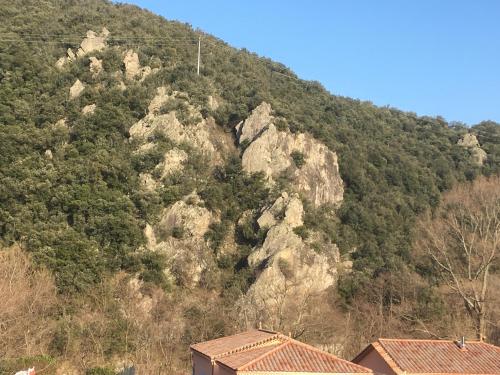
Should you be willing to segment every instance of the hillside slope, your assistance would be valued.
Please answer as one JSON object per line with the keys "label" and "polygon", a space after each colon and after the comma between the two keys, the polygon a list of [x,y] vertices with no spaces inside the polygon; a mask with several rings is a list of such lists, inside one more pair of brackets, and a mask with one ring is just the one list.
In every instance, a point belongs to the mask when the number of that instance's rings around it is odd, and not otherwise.
{"label": "hillside slope", "polygon": [[[103,342],[99,356],[91,350],[76,361],[77,348],[67,342],[75,334],[83,348],[89,337],[84,317],[97,286],[102,287],[101,300],[117,293],[138,301],[140,319],[156,324],[168,322],[173,345],[210,338],[260,321],[328,346],[340,326],[327,326],[324,335],[317,324],[324,313],[343,315],[365,288],[386,288],[388,281],[379,277],[391,272],[398,278],[416,270],[411,255],[414,222],[419,214],[438,205],[443,192],[459,183],[500,172],[500,124],[485,122],[469,128],[459,125],[329,94],[319,83],[303,81],[281,64],[232,47],[219,40],[177,22],[171,22],[136,7],[99,1],[1,1],[0,83],[0,240],[6,248],[16,243],[31,254],[35,263],[52,271],[59,295],[65,297],[78,324],[68,323],[64,305],[55,308],[54,333],[44,350],[80,363],[101,364],[132,356],[121,326],[99,332]],[[201,73],[196,75],[197,40],[201,34],[203,46]],[[117,317],[119,306],[100,311],[112,322],[130,321]],[[347,339],[340,343],[346,356],[358,346]],[[186,365],[175,351],[175,367]],[[311,308],[315,298],[323,302]]]}

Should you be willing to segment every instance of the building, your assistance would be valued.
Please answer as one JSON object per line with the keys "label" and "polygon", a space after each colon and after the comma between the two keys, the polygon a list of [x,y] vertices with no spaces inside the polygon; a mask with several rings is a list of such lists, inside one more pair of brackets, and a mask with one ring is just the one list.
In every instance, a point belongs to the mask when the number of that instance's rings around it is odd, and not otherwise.
{"label": "building", "polygon": [[313,347],[276,332],[261,330],[251,330],[242,333],[192,345],[191,348],[193,368],[193,375],[275,375],[292,373],[296,375],[315,374],[372,374],[371,370],[342,359]]}
{"label": "building", "polygon": [[500,347],[482,342],[474,341],[468,342],[463,341],[439,340],[388,339],[380,339],[367,347],[355,358],[353,362],[369,368],[376,373],[389,375],[434,374],[490,374],[500,374]]}

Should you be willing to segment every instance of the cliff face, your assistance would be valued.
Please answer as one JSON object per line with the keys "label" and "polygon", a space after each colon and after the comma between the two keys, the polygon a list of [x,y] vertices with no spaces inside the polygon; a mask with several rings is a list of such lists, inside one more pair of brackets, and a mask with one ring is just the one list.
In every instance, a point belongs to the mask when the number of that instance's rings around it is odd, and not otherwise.
{"label": "cliff face", "polygon": [[289,196],[285,191],[274,203],[271,207],[264,209],[258,220],[258,225],[263,229],[268,229],[265,239],[262,245],[253,249],[248,259],[250,265],[261,270],[256,280],[247,293],[240,301],[242,309],[246,315],[250,314],[256,317],[266,315],[270,320],[278,316],[278,311],[291,304],[300,304],[312,296],[320,294],[335,284],[339,259],[338,249],[334,246],[323,253],[318,253],[293,230],[303,225],[303,204],[296,194]]}
{"label": "cliff face", "polygon": [[[306,133],[294,134],[287,131],[279,131],[273,123],[270,104],[263,103],[254,110],[249,118],[237,127],[237,133],[240,144],[248,143],[242,156],[243,168],[249,172],[264,172],[271,184],[282,174],[287,172],[291,175],[293,180],[294,190],[302,195],[317,207],[326,204],[339,204],[343,198],[343,183],[339,174],[337,155]],[[296,159],[300,159],[299,163]]]}
{"label": "cliff face", "polygon": [[[337,204],[342,200],[343,186],[339,174],[336,154],[307,134],[293,134],[287,131],[278,131],[274,125],[270,105],[262,102],[236,130],[237,141],[248,144],[242,155],[242,168],[249,173],[264,172],[271,186],[283,171],[291,171],[291,192],[283,191],[278,199],[269,207],[262,207],[257,219],[259,229],[267,232],[263,244],[254,248],[248,258],[249,266],[261,270],[255,282],[241,303],[253,305],[259,309],[269,305],[286,286],[288,299],[304,298],[308,295],[321,293],[335,284],[339,254],[335,246],[328,250],[328,256],[312,249],[294,230],[303,225],[303,204],[298,194],[315,205]],[[196,193],[191,194],[163,209],[155,225],[147,225],[144,233],[148,240],[146,248],[151,251],[162,253],[169,259],[168,267],[165,271],[171,279],[191,288],[198,284],[204,272],[215,260],[204,237],[211,224],[220,222],[217,213],[211,213]],[[214,127],[209,127],[210,119],[203,119],[199,111],[190,102],[186,94],[159,87],[148,108],[148,114],[129,129],[132,141],[138,142],[137,153],[148,152],[156,147],[155,143],[148,141],[155,135],[161,134],[176,144],[188,144],[192,149],[202,153],[213,167],[226,158],[228,150],[217,146],[215,140],[218,136]],[[174,173],[181,173],[189,157],[186,151],[175,147],[165,153],[153,174],[141,174],[141,183],[145,191],[153,192],[161,188],[163,179]],[[177,118],[175,110],[164,113],[171,103],[179,100],[183,102],[192,121],[183,124]],[[293,159],[294,152],[303,155],[304,163],[298,166]],[[226,245],[226,252],[235,253],[235,241]]]}

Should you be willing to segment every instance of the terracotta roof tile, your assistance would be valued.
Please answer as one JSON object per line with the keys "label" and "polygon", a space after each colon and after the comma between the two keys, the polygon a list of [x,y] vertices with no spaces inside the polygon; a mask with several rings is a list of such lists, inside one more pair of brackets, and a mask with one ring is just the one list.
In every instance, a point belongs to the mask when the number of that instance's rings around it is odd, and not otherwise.
{"label": "terracotta roof tile", "polygon": [[466,342],[465,349],[461,349],[456,342],[448,340],[412,340],[390,339],[378,339],[379,346],[374,345],[374,348],[383,356],[389,356],[399,369],[393,367],[395,366],[388,361],[386,362],[398,373],[403,372],[417,374],[431,373],[448,374],[500,374],[500,347],[480,342]]}
{"label": "terracotta roof tile", "polygon": [[291,339],[269,351],[260,357],[237,369],[246,372],[254,371],[259,372],[301,372],[324,373],[353,373],[357,374],[364,373],[371,373],[372,371],[366,368],[341,359],[315,348]]}
{"label": "terracotta roof tile", "polygon": [[266,372],[297,372],[358,374],[373,373],[370,369],[352,363],[278,333],[260,330],[252,330],[242,333],[192,345],[191,349],[207,356],[220,365],[228,367],[239,373]]}
{"label": "terracotta roof tile", "polygon": [[218,359],[217,362],[222,363],[222,364],[235,370],[259,358],[265,354],[273,350],[277,347],[283,343],[279,341],[269,345],[261,346],[255,347],[257,348],[242,351],[231,354]]}
{"label": "terracotta roof tile", "polygon": [[191,345],[191,349],[199,352],[211,358],[216,358],[222,355],[232,353],[246,348],[250,348],[256,345],[259,345],[277,338],[278,337],[278,333],[262,330],[251,330],[245,332],[204,342]]}

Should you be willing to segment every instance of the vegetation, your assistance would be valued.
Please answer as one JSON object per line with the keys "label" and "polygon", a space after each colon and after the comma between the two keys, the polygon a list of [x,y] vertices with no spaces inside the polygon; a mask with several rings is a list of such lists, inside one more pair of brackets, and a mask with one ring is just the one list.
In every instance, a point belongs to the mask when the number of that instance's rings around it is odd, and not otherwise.
{"label": "vegetation", "polygon": [[[243,172],[239,157],[228,155],[216,166],[211,166],[199,152],[181,144],[190,156],[183,171],[164,178],[160,188],[148,193],[140,188],[140,173],[153,173],[174,142],[156,133],[149,138],[158,146],[139,155],[128,133],[131,126],[147,114],[149,103],[159,85],[186,93],[205,118],[213,117],[221,131],[229,132],[264,100],[272,104],[279,129],[310,133],[337,153],[345,191],[342,206],[313,208],[305,202],[304,226],[296,229],[298,235],[307,239],[312,231],[320,232],[325,241],[337,244],[345,258],[353,258],[352,272],[341,274],[338,289],[331,291],[329,298],[310,299],[315,311],[287,310],[283,322],[295,322],[286,328],[311,341],[339,338],[345,350],[341,354],[350,358],[364,343],[378,336],[407,335],[450,337],[468,326],[467,312],[454,307],[464,303],[446,289],[446,274],[420,254],[423,247],[416,246],[415,222],[429,219],[434,226],[451,198],[443,194],[482,175],[495,176],[500,172],[500,125],[488,120],[470,128],[438,118],[421,116],[329,94],[319,83],[304,81],[284,66],[204,34],[201,75],[196,75],[196,44],[199,32],[182,23],[167,21],[137,7],[98,0],[78,1],[44,1],[2,1],[0,53],[0,246],[18,251],[1,250],[0,266],[24,293],[0,299],[34,310],[11,326],[1,323],[12,318],[13,310],[0,308],[0,357],[49,353],[60,361],[67,360],[91,373],[105,373],[114,357],[132,358],[147,373],[169,372],[188,366],[183,346],[239,329],[235,300],[247,291],[258,270],[249,269],[246,259],[252,247],[262,242],[266,233],[255,224],[255,211],[273,201],[279,192],[268,188],[262,175]],[[156,219],[160,210],[196,190],[217,220],[205,235],[213,251],[199,288],[192,290],[177,284],[164,270],[170,258],[139,250],[144,244],[143,227]],[[89,28],[98,31],[104,26],[110,30],[109,48],[94,54],[103,61],[103,72],[95,79],[90,72],[86,57],[57,70],[55,63],[70,48],[76,49]],[[124,49],[136,49],[142,64],[161,68],[143,81],[126,81],[126,90],[120,90],[116,71],[121,71]],[[456,145],[462,134],[474,132],[489,157],[483,167],[474,164],[467,149]],[[174,101],[159,112],[175,110],[180,120],[193,125],[201,119],[191,116],[183,101]],[[68,90],[78,78],[87,86],[80,98],[68,100]],[[489,341],[500,343],[498,320],[486,328]],[[308,156],[297,151],[291,155],[298,169]],[[0,293],[7,293],[9,280],[0,271]],[[187,237],[181,227],[168,234],[176,241]],[[231,252],[224,248],[225,240],[233,235],[237,245]],[[83,116],[81,107],[96,103],[95,113]],[[220,106],[213,110],[208,104],[208,95],[219,98]],[[146,311],[149,299],[157,304],[154,311]],[[29,326],[33,342],[22,336]],[[134,289],[132,280],[140,280],[140,287]],[[33,306],[27,302],[33,298],[41,302]],[[315,241],[314,250],[325,251]],[[279,266],[286,271],[290,266],[284,263]],[[489,271],[497,275],[497,265]],[[328,314],[333,321],[320,318]]]}

